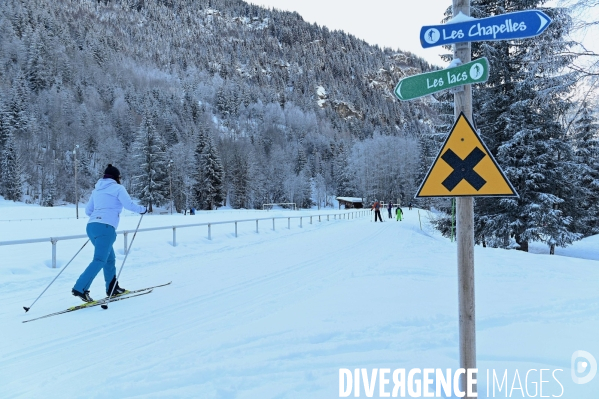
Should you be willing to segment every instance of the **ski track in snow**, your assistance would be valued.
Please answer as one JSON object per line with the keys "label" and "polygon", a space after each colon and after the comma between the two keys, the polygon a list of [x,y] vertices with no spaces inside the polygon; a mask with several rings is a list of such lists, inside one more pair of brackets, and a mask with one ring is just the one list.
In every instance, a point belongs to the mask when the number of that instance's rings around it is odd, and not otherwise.
{"label": "ski track in snow", "polygon": [[[298,221],[278,221],[274,232],[270,221],[261,222],[258,235],[253,222],[239,224],[239,237],[235,238],[233,225],[213,225],[211,241],[204,227],[177,230],[177,247],[172,247],[172,234],[169,230],[138,233],[120,279],[123,286],[132,289],[173,281],[171,286],[158,288],[147,296],[110,304],[108,311],[95,307],[24,324],[20,321],[68,307],[77,302],[70,294],[71,286],[91,257],[92,248],[85,248],[29,313],[22,312],[60,270],[48,268],[49,243],[0,247],[0,256],[6,263],[0,269],[0,330],[0,382],[2,398],[60,397],[80,398],[338,398],[338,368],[458,368],[457,264],[455,244],[427,230],[420,229],[416,211],[405,211],[406,221],[387,220],[373,224],[370,213],[356,220],[304,221],[301,229]],[[599,322],[598,261],[561,256],[551,256],[477,247],[475,253],[477,304],[477,351],[480,368],[562,368],[569,379],[569,355],[581,348],[599,356]],[[24,238],[33,227],[37,236],[48,237],[48,221],[31,221],[18,228],[11,239],[6,232],[0,234],[2,240]],[[85,240],[59,242],[59,268],[64,266]],[[580,399],[599,390],[597,380],[582,388],[561,382]],[[66,235],[83,233],[85,222],[69,220],[59,229]],[[144,218],[142,227],[169,225],[165,217]],[[92,286],[92,296],[103,296],[103,280],[100,273]],[[115,244],[118,270],[124,258],[121,235]],[[123,218],[121,229],[135,227],[138,218]],[[597,254],[586,246],[583,255],[591,258]],[[486,389],[481,375],[479,393]]]}

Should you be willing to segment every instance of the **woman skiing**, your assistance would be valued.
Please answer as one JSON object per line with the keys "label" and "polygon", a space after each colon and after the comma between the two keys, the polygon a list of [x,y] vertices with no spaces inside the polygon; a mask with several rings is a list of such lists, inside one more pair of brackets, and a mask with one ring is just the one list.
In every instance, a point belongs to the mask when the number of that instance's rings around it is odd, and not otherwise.
{"label": "woman skiing", "polygon": [[115,254],[112,246],[116,239],[116,232],[123,207],[131,211],[144,214],[148,211],[146,207],[134,204],[126,190],[120,183],[120,173],[117,168],[109,164],[105,171],[102,179],[97,182],[85,210],[89,218],[86,229],[87,234],[94,247],[94,256],[92,261],[77,280],[71,293],[86,302],[94,301],[89,295],[89,289],[94,279],[101,269],[103,269],[107,295],[118,295],[127,291],[119,286],[116,279]]}

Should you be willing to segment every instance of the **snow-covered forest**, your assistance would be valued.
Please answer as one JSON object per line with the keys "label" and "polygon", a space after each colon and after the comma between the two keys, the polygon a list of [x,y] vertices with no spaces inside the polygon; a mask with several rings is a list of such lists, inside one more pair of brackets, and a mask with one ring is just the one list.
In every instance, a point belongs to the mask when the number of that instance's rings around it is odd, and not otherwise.
{"label": "snow-covered forest", "polygon": [[[74,202],[74,165],[76,144],[79,196],[84,199],[108,162],[120,166],[127,188],[145,203],[162,204],[170,200],[170,188],[177,210],[187,207],[213,208],[227,201],[234,207],[261,208],[263,203],[294,202],[303,207],[312,206],[313,199],[336,195],[395,198],[413,194],[418,135],[430,129],[429,107],[400,104],[392,97],[393,84],[400,77],[430,67],[415,56],[375,48],[351,36],[306,23],[297,14],[272,12],[238,1],[36,1],[7,1],[0,4],[0,75],[3,147],[20,155],[4,184],[23,188],[5,196],[48,205],[63,201]],[[361,174],[367,164],[369,176]]]}
{"label": "snow-covered forest", "polygon": [[[434,68],[415,55],[370,45],[347,34],[304,22],[299,14],[268,10],[237,0],[5,0],[0,3],[0,146],[2,167],[0,192],[5,198],[51,206],[86,198],[108,163],[118,165],[126,188],[145,205],[166,205],[172,198],[175,208],[213,209],[226,204],[235,208],[261,208],[264,203],[293,202],[301,207],[324,206],[332,195],[411,201],[452,121],[452,96],[445,94],[401,103],[391,93],[398,79]],[[572,27],[568,9],[544,9],[555,21],[545,33],[534,39],[504,42],[484,42],[473,45],[473,58],[485,56],[492,62],[489,82],[474,88],[474,119],[482,136],[520,195],[519,199],[476,201],[476,240],[489,246],[508,247],[516,243],[524,250],[528,241],[542,241],[551,246],[565,245],[586,235],[599,233],[599,147],[596,98],[586,89],[591,84],[580,68],[570,68],[577,58],[567,34]],[[473,14],[476,18],[543,6],[539,0],[509,0],[499,7],[496,1],[473,0]],[[443,207],[449,201],[422,201],[419,205]],[[449,218],[441,218],[436,225],[447,233]]]}
{"label": "snow-covered forest", "polygon": [[[599,233],[599,125],[597,120],[596,63],[585,70],[576,66],[578,44],[569,37],[576,24],[571,14],[575,7],[553,8],[540,8],[545,1],[533,0],[513,0],[499,3],[487,0],[472,0],[472,16],[477,18],[530,9],[544,9],[554,19],[548,31],[534,39],[472,43],[472,58],[488,57],[491,71],[489,80],[472,91],[474,120],[481,136],[494,155],[521,198],[496,199],[492,198],[477,199],[475,209],[475,238],[477,243],[497,247],[512,247],[527,251],[530,242],[545,242],[553,255],[555,246],[565,246],[585,236]],[[446,216],[437,220],[437,226],[447,233],[451,225],[449,211]],[[445,103],[445,109],[453,109],[452,103]],[[589,5],[584,2],[577,2],[576,6]]]}

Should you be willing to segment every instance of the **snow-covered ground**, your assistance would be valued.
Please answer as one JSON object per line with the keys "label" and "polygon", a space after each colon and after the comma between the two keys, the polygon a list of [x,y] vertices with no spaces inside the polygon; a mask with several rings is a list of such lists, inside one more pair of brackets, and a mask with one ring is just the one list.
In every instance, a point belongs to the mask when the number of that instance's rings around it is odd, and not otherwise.
{"label": "snow-covered ground", "polygon": [[[58,241],[57,248],[58,269],[51,269],[51,243],[0,246],[0,398],[339,398],[339,369],[404,369],[458,369],[458,339],[456,245],[432,231],[421,211],[423,227],[419,225],[418,210],[405,211],[405,222],[372,223],[370,212],[358,219],[302,220],[292,219],[290,230],[285,220],[261,222],[258,234],[254,222],[239,223],[237,239],[232,224],[212,226],[212,240],[208,240],[206,227],[177,228],[177,246],[173,248],[171,229],[138,233],[120,279],[122,286],[132,289],[172,281],[171,285],[144,296],[111,304],[107,311],[97,307],[27,323],[21,322],[80,303],[69,293],[76,279],[91,258],[92,248],[87,245],[27,314],[22,307],[30,305],[86,240]],[[574,384],[571,375],[571,355],[581,349],[599,357],[599,238],[595,235],[549,256],[546,246],[532,245],[532,253],[477,247],[475,251],[476,279],[477,354],[479,397],[506,397],[507,386],[511,397],[531,397],[539,389],[543,368],[543,397],[598,398],[599,376],[584,385]],[[0,200],[0,241],[85,234],[86,217],[75,219],[75,207],[44,208]],[[344,214],[346,210],[276,211],[235,211],[226,209],[194,215],[146,215],[141,228],[266,217],[333,213]],[[507,379],[501,393],[487,395],[487,370]],[[140,216],[124,213],[119,230],[134,229]],[[91,296],[103,297],[103,280],[100,274],[92,285]],[[118,269],[124,257],[122,235],[116,243]],[[385,391],[392,393],[392,380]],[[363,384],[360,397],[367,397]],[[373,397],[380,397],[378,384]]]}

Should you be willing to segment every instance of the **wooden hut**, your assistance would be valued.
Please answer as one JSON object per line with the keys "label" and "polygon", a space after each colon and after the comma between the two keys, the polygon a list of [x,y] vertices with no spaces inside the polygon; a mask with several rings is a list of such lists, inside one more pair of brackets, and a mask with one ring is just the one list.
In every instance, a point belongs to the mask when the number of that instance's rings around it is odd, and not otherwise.
{"label": "wooden hut", "polygon": [[363,208],[363,202],[362,198],[350,197],[336,197],[337,202],[338,200],[340,210],[341,205],[344,205],[345,209],[359,209]]}

